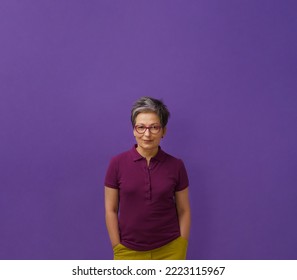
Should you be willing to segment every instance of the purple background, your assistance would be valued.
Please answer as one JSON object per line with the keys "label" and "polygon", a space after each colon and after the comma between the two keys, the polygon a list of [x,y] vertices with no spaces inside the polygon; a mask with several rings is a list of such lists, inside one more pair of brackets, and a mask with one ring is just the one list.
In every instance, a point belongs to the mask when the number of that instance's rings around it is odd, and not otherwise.
{"label": "purple background", "polygon": [[1,187],[0,206],[0,259],[111,259],[112,255],[104,220],[103,180],[110,157],[130,148],[134,142],[129,118],[132,103],[141,96],[150,95],[164,100],[173,114],[168,126],[168,133],[162,144],[164,150],[184,160],[189,174],[193,222],[188,257],[192,259],[297,259],[297,155],[296,144],[297,98],[296,65],[297,35],[296,1],[251,0],[247,1],[197,1],[139,1],[57,0],[35,1],[0,0],[0,140],[0,183]]}

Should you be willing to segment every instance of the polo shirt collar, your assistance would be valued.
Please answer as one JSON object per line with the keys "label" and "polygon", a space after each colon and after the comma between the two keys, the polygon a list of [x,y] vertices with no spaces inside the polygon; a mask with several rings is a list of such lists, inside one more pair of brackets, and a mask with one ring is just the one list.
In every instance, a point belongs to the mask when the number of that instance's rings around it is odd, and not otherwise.
{"label": "polo shirt collar", "polygon": [[[136,149],[137,148],[137,144],[136,144],[132,147],[131,152],[132,155],[133,161],[137,161],[142,159],[145,158],[141,156]],[[166,154],[161,148],[159,145],[158,153],[152,158],[154,160],[161,161],[165,158]]]}

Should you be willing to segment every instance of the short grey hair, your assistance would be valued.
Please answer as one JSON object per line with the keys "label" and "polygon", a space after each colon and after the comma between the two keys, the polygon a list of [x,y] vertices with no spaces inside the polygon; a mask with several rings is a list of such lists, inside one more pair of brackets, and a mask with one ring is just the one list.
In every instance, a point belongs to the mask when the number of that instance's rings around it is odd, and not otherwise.
{"label": "short grey hair", "polygon": [[160,123],[163,128],[166,127],[168,120],[170,116],[170,112],[168,111],[167,106],[162,102],[164,101],[160,100],[150,97],[144,96],[146,97],[142,97],[134,103],[134,104],[131,111],[131,120],[133,128],[135,126],[136,118],[139,113],[148,112],[153,112],[157,114],[160,120]]}

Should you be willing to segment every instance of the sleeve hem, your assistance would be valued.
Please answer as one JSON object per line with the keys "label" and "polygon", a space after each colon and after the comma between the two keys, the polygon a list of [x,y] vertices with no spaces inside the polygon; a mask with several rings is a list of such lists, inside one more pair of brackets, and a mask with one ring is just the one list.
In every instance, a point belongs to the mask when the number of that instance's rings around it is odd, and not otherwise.
{"label": "sleeve hem", "polygon": [[176,190],[175,192],[178,192],[183,190],[189,187],[189,185],[187,185],[183,187]]}
{"label": "sleeve hem", "polygon": [[116,189],[118,189],[118,186],[114,186],[109,184],[105,184],[105,187]]}

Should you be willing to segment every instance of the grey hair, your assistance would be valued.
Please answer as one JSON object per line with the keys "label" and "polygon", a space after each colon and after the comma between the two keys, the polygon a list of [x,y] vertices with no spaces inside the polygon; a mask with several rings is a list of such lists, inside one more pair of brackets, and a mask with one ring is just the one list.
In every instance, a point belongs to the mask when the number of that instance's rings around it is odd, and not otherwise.
{"label": "grey hair", "polygon": [[136,118],[139,113],[148,112],[153,112],[157,114],[160,120],[160,123],[163,128],[166,127],[168,120],[170,116],[170,112],[168,111],[167,106],[162,102],[164,101],[160,100],[150,97],[144,96],[146,97],[142,97],[134,103],[134,104],[131,111],[131,118],[132,126],[134,127],[136,120]]}

